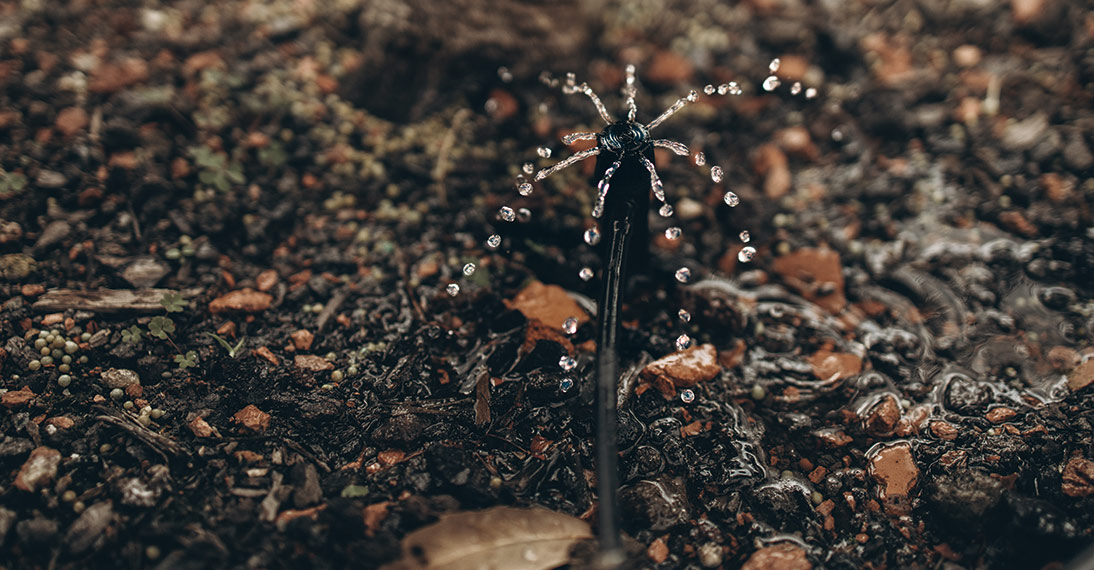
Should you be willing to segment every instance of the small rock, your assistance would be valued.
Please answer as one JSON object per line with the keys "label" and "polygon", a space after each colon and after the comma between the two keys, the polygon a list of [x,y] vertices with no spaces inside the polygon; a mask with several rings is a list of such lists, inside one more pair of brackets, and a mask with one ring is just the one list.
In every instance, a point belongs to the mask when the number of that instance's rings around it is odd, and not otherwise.
{"label": "small rock", "polygon": [[946,421],[936,420],[937,421],[930,421],[929,428],[936,437],[945,441],[952,441],[957,438],[959,431],[954,425]]}
{"label": "small rock", "polygon": [[34,492],[41,486],[50,483],[56,475],[61,459],[60,451],[43,446],[35,449],[21,468],[15,480],[14,485],[23,491]]}
{"label": "small rock", "polygon": [[1076,392],[1090,386],[1094,381],[1094,359],[1090,359],[1076,366],[1068,375],[1068,387],[1072,392]]}
{"label": "small rock", "polygon": [[146,481],[139,477],[121,479],[118,483],[118,489],[121,495],[120,500],[122,504],[131,506],[142,507],[150,507],[155,506],[156,500],[160,494],[157,489],[153,489]]}
{"label": "small rock", "polygon": [[124,389],[132,385],[140,385],[140,377],[135,371],[127,369],[118,369],[112,368],[102,373],[101,378],[104,384],[111,389],[119,388]]}
{"label": "small rock", "polygon": [[301,329],[291,333],[290,337],[296,350],[305,351],[310,350],[315,336],[309,331]]}
{"label": "small rock", "polygon": [[247,288],[240,290],[232,291],[210,302],[209,309],[213,314],[232,311],[253,313],[263,311],[271,305],[273,298],[270,294]]}
{"label": "small rock", "polygon": [[1048,116],[1042,112],[1038,112],[1023,120],[1012,122],[1006,126],[1000,139],[1002,146],[1008,150],[1015,151],[1022,151],[1029,150],[1042,139],[1049,125]]}
{"label": "small rock", "polygon": [[976,66],[980,62],[982,55],[981,49],[974,45],[968,44],[964,44],[954,49],[953,54],[954,62],[961,67],[967,68]]}
{"label": "small rock", "polygon": [[1012,420],[1017,414],[1016,410],[1006,407],[997,407],[990,410],[985,417],[991,422],[997,424]]}
{"label": "small rock", "polygon": [[127,266],[120,274],[122,278],[136,288],[147,288],[155,286],[170,271],[169,267],[153,257],[142,257],[135,260]]}
{"label": "small rock", "polygon": [[188,426],[195,436],[205,438],[214,436],[214,429],[208,424],[204,418],[198,416],[189,422]]}
{"label": "small rock", "polygon": [[52,189],[63,187],[67,182],[67,177],[62,173],[56,171],[46,170],[40,170],[36,179],[36,185],[41,188]]}
{"label": "small rock", "polygon": [[675,396],[675,388],[685,388],[694,386],[702,381],[709,381],[718,375],[722,369],[718,359],[717,351],[713,344],[704,344],[668,355],[649,364],[642,370],[641,377],[655,386],[668,398]]}
{"label": "small rock", "polygon": [[88,82],[88,89],[95,93],[111,93],[138,82],[145,80],[148,76],[148,65],[143,59],[133,58],[127,58],[117,63],[109,63],[101,65],[94,70]]}
{"label": "small rock", "polygon": [[5,407],[11,409],[23,406],[36,396],[28,387],[24,386],[22,389],[5,392],[0,398],[0,402]]}
{"label": "small rock", "polygon": [[844,293],[844,282],[839,254],[829,248],[803,248],[789,254],[776,258],[773,263],[774,270],[782,276],[784,282],[798,291],[806,298],[833,314],[840,313],[846,305],[846,299]]}
{"label": "small rock", "polygon": [[23,296],[28,298],[35,297],[39,296],[45,292],[45,287],[41,284],[26,284],[21,287],[20,291]]}
{"label": "small rock", "polygon": [[1081,133],[1074,133],[1068,139],[1063,149],[1063,158],[1068,167],[1074,170],[1079,171],[1090,169],[1094,164],[1094,155],[1083,139]]}
{"label": "small rock", "polygon": [[278,283],[279,279],[278,273],[274,269],[270,269],[261,272],[256,278],[256,285],[259,291],[264,292],[268,292]]}
{"label": "small rock", "polygon": [[698,550],[700,564],[705,568],[718,568],[722,563],[723,558],[722,553],[722,547],[714,543],[704,543]]}
{"label": "small rock", "polygon": [[318,503],[322,500],[322,492],[320,486],[317,470],[313,464],[307,463],[302,466],[298,464],[294,469],[294,474],[296,477],[296,481],[294,485],[293,499],[295,507],[299,509]]}
{"label": "small rock", "polygon": [[537,319],[549,326],[561,329],[564,322],[571,317],[576,318],[579,326],[590,320],[588,316],[563,288],[555,285],[546,285],[538,281],[532,281],[511,301],[506,301],[506,305],[511,309],[519,310],[527,319]]}
{"label": "small rock", "polygon": [[232,418],[234,422],[251,431],[258,433],[264,433],[270,425],[270,415],[262,411],[254,405],[251,404],[237,412]]}
{"label": "small rock", "polygon": [[71,525],[64,538],[69,551],[73,554],[79,554],[89,549],[103,534],[112,520],[114,512],[110,501],[103,501],[88,507]]}
{"label": "small rock", "polygon": [[84,109],[77,107],[68,107],[59,112],[54,125],[66,136],[71,136],[83,130],[89,123],[89,117]]}
{"label": "small rock", "polygon": [[666,560],[669,554],[669,550],[663,538],[657,538],[650,544],[646,550],[646,555],[650,560],[656,564],[660,564]]}
{"label": "small rock", "polygon": [[837,353],[826,349],[822,349],[813,354],[810,359],[814,375],[820,380],[826,382],[833,382],[859,374],[862,369],[862,359],[856,355],[849,353]]}
{"label": "small rock", "polygon": [[301,355],[299,354],[294,356],[294,363],[296,367],[313,372],[320,372],[334,369],[334,364],[322,357],[313,355]]}
{"label": "small rock", "polygon": [[812,566],[803,550],[796,545],[785,542],[763,548],[753,553],[741,568],[741,570],[811,570]]}
{"label": "small rock", "polygon": [[34,258],[24,254],[14,253],[0,256],[0,277],[9,281],[18,281],[24,279],[36,270],[37,264]]}
{"label": "small rock", "polygon": [[884,447],[875,453],[870,461],[869,472],[877,481],[881,487],[881,498],[887,500],[906,498],[917,483],[919,472],[913,457],[910,444],[902,442]]}
{"label": "small rock", "polygon": [[1071,497],[1085,497],[1094,495],[1094,462],[1083,458],[1073,457],[1069,461],[1065,467],[1062,477],[1062,484],[1061,489],[1063,493]]}
{"label": "small rock", "polygon": [[763,187],[765,196],[769,199],[776,200],[786,195],[792,186],[792,178],[785,153],[777,145],[769,143],[761,146],[757,151],[753,166],[757,173],[764,177]]}
{"label": "small rock", "polygon": [[864,421],[864,429],[868,434],[876,436],[883,436],[891,434],[896,426],[901,417],[901,412],[900,407],[896,399],[892,396],[886,395],[876,404],[870,409]]}

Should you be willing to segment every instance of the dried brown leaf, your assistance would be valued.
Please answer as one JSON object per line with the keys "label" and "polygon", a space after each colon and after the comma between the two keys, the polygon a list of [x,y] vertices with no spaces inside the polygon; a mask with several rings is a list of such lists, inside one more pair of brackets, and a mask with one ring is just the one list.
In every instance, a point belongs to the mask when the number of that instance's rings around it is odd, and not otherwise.
{"label": "dried brown leaf", "polygon": [[487,510],[463,512],[443,516],[438,522],[410,533],[402,540],[402,559],[384,566],[381,570],[473,570],[477,569],[518,570],[547,570],[566,563],[570,547],[577,541],[592,538],[591,531],[587,523],[575,517],[539,508],[525,509],[506,507],[495,507]]}

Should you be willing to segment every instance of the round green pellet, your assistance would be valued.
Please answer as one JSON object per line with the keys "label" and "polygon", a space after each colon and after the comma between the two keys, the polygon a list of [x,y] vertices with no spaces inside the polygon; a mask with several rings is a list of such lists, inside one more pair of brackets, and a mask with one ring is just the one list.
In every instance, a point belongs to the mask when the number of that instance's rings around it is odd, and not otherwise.
{"label": "round green pellet", "polygon": [[44,356],[48,355],[51,353],[51,349],[47,346],[43,346],[40,350],[39,348],[39,353]]}
{"label": "round green pellet", "polygon": [[63,355],[61,359],[62,364],[71,364],[73,359],[71,355]]}
{"label": "round green pellet", "polygon": [[60,364],[58,367],[58,371],[66,374],[70,372],[71,372],[71,368],[69,364]]}
{"label": "round green pellet", "polygon": [[77,494],[72,490],[66,490],[62,495],[61,500],[64,502],[72,502],[76,500]]}
{"label": "round green pellet", "polygon": [[71,376],[67,374],[63,374],[58,377],[57,382],[59,386],[63,387],[67,387],[71,384],[72,380]]}
{"label": "round green pellet", "polygon": [[41,361],[37,360],[33,360],[28,363],[28,369],[31,371],[36,371],[40,369],[42,365]]}
{"label": "round green pellet", "polygon": [[123,403],[123,408],[127,410],[132,410],[135,408],[135,404],[131,401],[127,401]]}
{"label": "round green pellet", "polygon": [[115,388],[111,390],[110,395],[111,399],[116,401],[120,400],[124,397],[124,393],[123,389],[119,388]]}
{"label": "round green pellet", "polygon": [[51,351],[51,355],[56,359],[60,359],[64,354],[64,352],[60,349],[55,348]]}
{"label": "round green pellet", "polygon": [[44,366],[52,365],[54,361],[53,357],[46,355],[48,356],[43,356],[40,360],[41,364]]}
{"label": "round green pellet", "polygon": [[331,374],[331,380],[334,382],[338,382],[342,381],[344,377],[344,373],[340,370],[334,370]]}
{"label": "round green pellet", "polygon": [[79,348],[76,342],[70,341],[64,342],[64,351],[68,354],[72,354],[76,352]]}
{"label": "round green pellet", "polygon": [[83,332],[80,336],[80,338],[82,342],[86,342],[90,340],[92,336],[92,334],[88,332]]}
{"label": "round green pellet", "polygon": [[759,384],[754,384],[751,390],[750,395],[753,399],[758,401],[764,399],[766,395],[766,391],[764,387]]}
{"label": "round green pellet", "polygon": [[157,420],[164,416],[165,413],[164,410],[156,408],[151,411],[150,416],[153,420]]}
{"label": "round green pellet", "polygon": [[47,343],[45,339],[43,338],[39,338],[34,341],[34,346],[36,350],[40,350],[44,347],[45,347]]}

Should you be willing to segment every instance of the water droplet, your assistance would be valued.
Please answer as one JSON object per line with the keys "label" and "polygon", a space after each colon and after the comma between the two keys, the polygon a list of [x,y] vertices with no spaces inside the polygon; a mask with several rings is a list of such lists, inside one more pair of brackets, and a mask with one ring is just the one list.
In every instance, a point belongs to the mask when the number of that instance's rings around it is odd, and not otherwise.
{"label": "water droplet", "polygon": [[698,166],[702,166],[706,164],[706,158],[704,153],[700,151],[695,153],[694,158],[694,163]]}
{"label": "water droplet", "polygon": [[599,231],[596,227],[592,227],[585,231],[584,236],[584,241],[589,245],[596,245],[600,242],[601,236]]}
{"label": "water droplet", "polygon": [[802,83],[797,81],[792,84],[790,91],[791,95],[797,95],[801,92],[802,88]]}
{"label": "water droplet", "polygon": [[676,240],[681,236],[682,232],[679,227],[670,227],[665,230],[664,234],[667,240]]}
{"label": "water droplet", "polygon": [[770,92],[776,89],[781,83],[779,79],[773,75],[767,77],[762,84],[762,88],[766,91]]}
{"label": "water droplet", "polygon": [[593,270],[588,267],[583,267],[579,272],[579,277],[584,281],[589,281],[594,275]]}
{"label": "water droplet", "polygon": [[744,92],[740,85],[736,82],[731,81],[727,85],[729,92],[729,94],[734,95],[740,95]]}
{"label": "water droplet", "polygon": [[745,230],[740,232],[739,236],[740,240],[744,243],[748,243],[749,242],[751,238],[749,230]]}
{"label": "water droplet", "polygon": [[559,384],[559,391],[563,392],[567,392],[573,387],[575,383],[573,378],[566,377],[561,380]]}
{"label": "water droplet", "polygon": [[710,174],[712,181],[716,183],[720,183],[724,177],[723,169],[719,166],[712,166]]}
{"label": "water droplet", "polygon": [[703,92],[707,95],[712,95],[714,94],[716,90],[714,86],[709,84],[703,88]]}
{"label": "water droplet", "polygon": [[515,212],[510,206],[504,206],[499,209],[499,215],[501,219],[507,222],[511,222],[515,220]]}
{"label": "water droplet", "polygon": [[529,182],[523,182],[518,187],[518,193],[522,196],[527,196],[531,195],[533,191],[533,187]]}
{"label": "water droplet", "polygon": [[668,204],[663,204],[659,210],[659,215],[663,217],[669,217],[673,215],[674,211],[673,207]]}
{"label": "water droplet", "polygon": [[773,74],[777,72],[780,66],[781,62],[779,58],[774,58],[769,64],[769,72]]}
{"label": "water droplet", "polygon": [[446,286],[446,291],[450,296],[454,297],[458,295],[460,291],[460,286],[455,283],[451,283]]}
{"label": "water droplet", "polygon": [[531,174],[534,172],[535,168],[534,164],[529,161],[522,164],[522,171],[526,174]]}
{"label": "water droplet", "polygon": [[476,269],[476,265],[473,263],[467,263],[463,266],[462,271],[465,276],[469,276],[473,274]]}
{"label": "water droplet", "polygon": [[501,243],[502,239],[499,234],[493,234],[487,238],[486,244],[489,248],[493,249],[498,247]]}
{"label": "water droplet", "polygon": [[572,335],[577,331],[578,325],[578,320],[574,317],[568,317],[564,322],[562,326],[562,330],[567,334]]}
{"label": "water droplet", "polygon": [[688,283],[691,279],[691,273],[689,268],[685,267],[680,267],[675,273],[675,277],[678,282],[683,283]]}
{"label": "water droplet", "polygon": [[738,254],[738,260],[743,263],[750,262],[754,257],[756,253],[755,248],[750,246],[745,246]]}
{"label": "water droplet", "polygon": [[810,87],[805,90],[805,96],[807,99],[811,99],[815,97],[817,94],[817,90],[814,88]]}
{"label": "water droplet", "polygon": [[691,338],[686,334],[681,334],[676,338],[675,344],[678,350],[684,350],[690,347],[692,342]]}
{"label": "water droplet", "polygon": [[530,210],[526,208],[520,208],[517,212],[517,217],[518,221],[522,222],[526,222],[530,220],[532,215]]}
{"label": "water droplet", "polygon": [[549,158],[552,154],[550,147],[542,146],[537,149],[537,153],[540,157],[545,158]]}
{"label": "water droplet", "polygon": [[690,403],[695,400],[695,395],[692,389],[685,389],[681,391],[680,396],[681,401],[685,403]]}
{"label": "water droplet", "polygon": [[681,308],[678,312],[678,316],[681,321],[685,322],[690,322],[691,316],[689,312]]}
{"label": "water droplet", "polygon": [[576,367],[577,363],[575,359],[567,355],[560,357],[559,364],[560,368],[565,371],[571,371]]}
{"label": "water droplet", "polygon": [[692,102],[696,101],[698,98],[698,92],[694,90],[691,90],[687,96],[687,98],[686,96],[687,101]]}
{"label": "water droplet", "polygon": [[736,207],[740,202],[738,195],[731,191],[727,191],[724,196],[723,199],[726,204],[731,207]]}

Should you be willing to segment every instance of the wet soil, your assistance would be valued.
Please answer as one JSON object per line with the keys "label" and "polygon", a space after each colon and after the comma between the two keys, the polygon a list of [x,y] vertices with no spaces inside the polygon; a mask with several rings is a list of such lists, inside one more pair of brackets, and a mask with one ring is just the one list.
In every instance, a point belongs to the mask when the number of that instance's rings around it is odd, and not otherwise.
{"label": "wet soil", "polygon": [[[369,2],[63,3],[41,0],[0,6],[0,386],[0,565],[11,568],[376,568],[398,556],[400,538],[449,512],[531,504],[595,521],[592,389],[598,251],[581,239],[593,221],[592,160],[559,172],[522,197],[516,183],[526,161],[541,169],[583,147],[558,144],[564,133],[602,128],[589,100],[542,85],[538,74],[576,72],[618,113],[624,64],[637,63],[639,120],[649,120],[689,90],[738,81],[742,95],[700,97],[657,131],[706,154],[706,167],[659,150],[655,158],[675,215],[650,217],[649,254],[627,284],[622,343],[620,498],[634,568],[1052,568],[1077,558],[1094,534],[1094,110],[1094,20],[1083,4],[1052,0],[977,2],[561,2],[378,0]],[[777,56],[782,85],[768,93],[760,85]],[[742,229],[758,254],[741,263]],[[818,90],[814,98],[790,92],[795,81]],[[503,205],[518,211],[512,223],[498,217]],[[694,347],[674,356],[681,333]]]}

